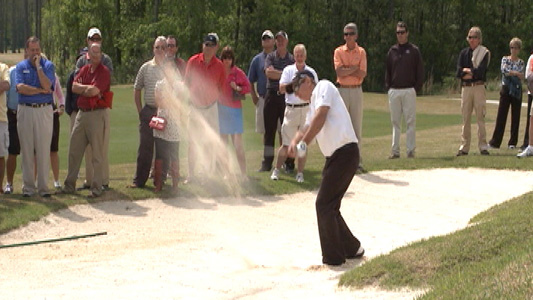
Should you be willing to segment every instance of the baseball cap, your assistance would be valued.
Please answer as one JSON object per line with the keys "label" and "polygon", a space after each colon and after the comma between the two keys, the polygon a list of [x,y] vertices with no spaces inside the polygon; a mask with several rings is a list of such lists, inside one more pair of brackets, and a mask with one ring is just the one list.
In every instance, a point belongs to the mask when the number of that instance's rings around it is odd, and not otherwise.
{"label": "baseball cap", "polygon": [[275,37],[278,38],[276,37],[281,36],[285,38],[286,39],[288,39],[288,36],[286,32],[284,31],[279,31],[276,35]]}
{"label": "baseball cap", "polygon": [[274,37],[273,33],[269,30],[265,30],[262,34],[261,38],[268,37],[272,39],[274,39]]}
{"label": "baseball cap", "polygon": [[205,36],[204,41],[204,43],[209,42],[211,42],[215,44],[218,44],[219,39],[217,34],[215,33],[209,33]]}
{"label": "baseball cap", "polygon": [[100,36],[101,38],[102,36],[102,35],[99,29],[95,27],[93,28],[91,28],[88,33],[87,37],[90,38],[94,36],[96,34]]}

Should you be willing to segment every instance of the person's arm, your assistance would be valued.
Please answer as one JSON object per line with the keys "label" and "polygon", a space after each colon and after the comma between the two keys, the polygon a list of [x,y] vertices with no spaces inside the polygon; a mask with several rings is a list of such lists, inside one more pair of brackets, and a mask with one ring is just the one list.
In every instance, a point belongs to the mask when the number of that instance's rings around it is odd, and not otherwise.
{"label": "person's arm", "polygon": [[274,80],[279,80],[281,76],[282,72],[282,71],[274,69],[274,67],[273,66],[269,66],[266,70],[265,68],[265,73],[268,78]]}
{"label": "person's arm", "polygon": [[391,56],[393,55],[392,50],[392,48],[391,48],[388,53],[386,59],[385,79],[385,91],[387,91],[390,89],[392,82],[391,84],[392,73]]}
{"label": "person's arm", "polygon": [[89,97],[93,97],[97,96],[101,93],[99,88],[93,85],[85,85],[78,82],[74,82],[73,85],[73,92],[80,95],[80,96]]}
{"label": "person's arm", "polygon": [[279,92],[283,94],[285,94],[287,85],[291,83],[292,80],[289,77],[289,70],[288,68],[284,68],[280,77],[279,84]]}
{"label": "person's arm", "polygon": [[[41,56],[36,56],[34,59],[33,63],[37,70],[37,73],[39,81],[41,88],[47,92],[48,93],[52,93],[52,82],[55,82],[55,71],[53,67],[54,66],[44,66],[48,69],[44,69],[41,65],[40,63],[41,59]],[[52,74],[46,74],[49,73],[52,72]]]}
{"label": "person's arm", "polygon": [[0,93],[4,92],[9,91],[10,87],[10,83],[9,80],[0,80]]}
{"label": "person's arm", "polygon": [[296,146],[301,140],[307,144],[311,143],[316,136],[320,131],[324,125],[330,108],[329,106],[320,106],[316,111],[312,120],[311,121],[310,125],[304,127],[302,131],[298,131],[295,136],[291,142],[290,147],[289,145],[288,153],[290,157],[294,157],[296,153]]}
{"label": "person's arm", "polygon": [[135,89],[134,90],[134,100],[137,110],[140,116],[141,109],[142,111],[141,94],[141,90]]}
{"label": "person's arm", "polygon": [[423,86],[425,78],[423,62],[421,53],[418,50],[418,57],[416,75],[416,81],[415,90],[418,92],[420,92]]}
{"label": "person's arm", "polygon": [[256,72],[260,71],[263,72],[263,70],[257,70],[258,66],[257,67],[257,62],[258,60],[254,58],[251,63],[248,72],[248,79],[250,83],[252,101],[256,107],[259,100],[257,92],[255,86],[254,82],[255,84],[257,81],[257,77]]}

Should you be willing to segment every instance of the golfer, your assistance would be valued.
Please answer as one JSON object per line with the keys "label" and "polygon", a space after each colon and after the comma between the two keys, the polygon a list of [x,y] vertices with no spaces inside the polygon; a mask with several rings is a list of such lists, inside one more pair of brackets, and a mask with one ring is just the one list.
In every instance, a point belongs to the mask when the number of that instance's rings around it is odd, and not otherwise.
{"label": "golfer", "polygon": [[326,160],[322,173],[323,178],[317,195],[316,204],[317,219],[322,253],[322,263],[329,265],[340,265],[350,258],[360,258],[365,254],[360,242],[351,232],[340,213],[341,201],[355,174],[359,164],[359,154],[358,141],[353,128],[350,117],[343,101],[336,87],[329,80],[322,80],[316,83],[311,72],[305,70],[297,73],[292,82],[292,90],[302,100],[310,103],[310,107],[303,129],[296,133],[289,147],[288,153],[291,157],[304,155],[308,145],[315,137]]}

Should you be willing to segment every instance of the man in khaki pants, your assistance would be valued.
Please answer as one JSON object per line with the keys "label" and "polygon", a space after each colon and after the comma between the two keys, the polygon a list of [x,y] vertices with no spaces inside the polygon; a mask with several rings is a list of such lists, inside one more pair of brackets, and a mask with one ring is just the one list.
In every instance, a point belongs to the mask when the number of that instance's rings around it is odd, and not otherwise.
{"label": "man in khaki pants", "polygon": [[478,128],[478,145],[481,155],[489,155],[487,142],[485,125],[486,101],[485,88],[484,84],[486,80],[486,72],[490,58],[490,51],[485,47],[481,45],[482,41],[482,34],[479,27],[472,27],[468,33],[467,39],[469,46],[460,52],[457,64],[457,77],[461,79],[462,88],[461,97],[461,109],[463,118],[463,122],[461,140],[461,144],[456,156],[463,156],[468,155],[470,149],[471,137],[471,119],[472,111],[475,111]]}
{"label": "man in khaki pants", "polygon": [[[104,115],[104,134],[103,157],[103,161],[102,166],[103,170],[102,179],[102,186],[104,190],[109,189],[109,167],[108,154],[110,130],[110,123],[109,112],[110,108],[105,108],[103,113]],[[92,149],[90,144],[85,151],[85,157],[86,177],[82,189],[90,189],[91,183],[93,181],[94,167],[92,163]],[[89,48],[94,43],[101,45],[102,43],[102,33],[98,28],[94,27],[89,29],[86,41]],[[88,53],[86,53],[77,59],[76,68],[76,75],[82,67],[91,63],[90,57]],[[113,71],[113,66],[111,58],[106,54],[102,52],[102,56],[101,63],[107,67],[112,76]],[[73,128],[77,113],[77,111],[71,114],[71,130]]]}
{"label": "man in khaki pants", "polygon": [[[361,86],[367,74],[367,61],[365,49],[361,47],[357,44],[358,32],[356,23],[349,23],[344,28],[344,39],[346,43],[336,48],[334,52],[334,65],[337,76],[338,90],[345,104],[351,119],[353,127],[360,145],[362,140],[363,100],[363,94]],[[360,155],[358,171],[358,174],[365,172],[362,166],[362,159]]]}

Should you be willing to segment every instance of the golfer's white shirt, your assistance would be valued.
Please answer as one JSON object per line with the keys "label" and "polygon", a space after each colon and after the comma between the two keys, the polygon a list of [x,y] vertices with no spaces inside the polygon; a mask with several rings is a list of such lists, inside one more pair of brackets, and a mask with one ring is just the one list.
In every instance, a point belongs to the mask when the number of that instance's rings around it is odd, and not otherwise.
{"label": "golfer's white shirt", "polygon": [[340,94],[334,84],[327,80],[321,80],[315,87],[311,95],[310,108],[306,118],[306,125],[310,125],[317,109],[322,106],[328,106],[329,110],[324,125],[316,137],[319,146],[324,156],[329,157],[339,148],[349,143],[357,143],[358,141],[353,128],[350,117],[343,100]]}

